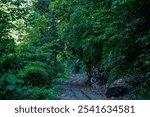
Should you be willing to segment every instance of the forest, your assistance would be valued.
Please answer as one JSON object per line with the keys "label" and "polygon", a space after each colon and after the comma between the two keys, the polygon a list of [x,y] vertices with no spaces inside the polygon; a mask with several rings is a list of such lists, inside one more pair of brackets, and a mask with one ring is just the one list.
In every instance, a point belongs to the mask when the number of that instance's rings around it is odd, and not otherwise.
{"label": "forest", "polygon": [[[62,88],[56,85],[62,83],[69,78],[71,74],[86,73],[88,78],[85,84],[89,87],[93,87],[94,82],[101,86],[107,85],[121,80],[127,83],[126,87],[128,90],[128,99],[150,99],[150,21],[150,0],[0,0],[0,100],[55,100],[60,99]],[[110,98],[111,97],[115,96],[116,90],[114,87],[113,89],[107,92]],[[97,90],[101,90],[98,87]]]}

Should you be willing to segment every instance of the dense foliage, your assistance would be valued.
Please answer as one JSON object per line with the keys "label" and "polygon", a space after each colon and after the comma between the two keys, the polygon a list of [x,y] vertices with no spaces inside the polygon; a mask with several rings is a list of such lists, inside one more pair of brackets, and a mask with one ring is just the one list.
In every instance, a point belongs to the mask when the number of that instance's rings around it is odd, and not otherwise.
{"label": "dense foliage", "polygon": [[[150,93],[149,89],[150,81],[150,9],[150,0],[72,0],[36,0],[30,1],[31,7],[29,4],[19,0],[15,1],[11,0],[7,2],[4,0],[0,0],[0,23],[0,90],[1,88],[0,99],[26,99],[56,99],[59,90],[55,88],[49,88],[49,85],[63,80],[69,71],[73,71],[77,65],[78,69],[84,69],[88,74],[90,82],[93,72],[93,68],[98,69],[98,72],[105,71],[107,82],[112,82],[117,79],[122,78],[126,78],[134,82],[131,86],[131,98],[136,99],[150,99]],[[14,37],[10,35],[11,30],[17,30],[26,34],[22,34],[16,42]],[[24,21],[20,24],[16,22],[20,19]],[[31,97],[31,92],[33,93]]]}
{"label": "dense foliage", "polygon": [[[64,77],[63,74],[64,73],[63,64],[61,64],[61,54],[56,54],[59,50],[59,48],[57,52],[57,45],[56,41],[57,37],[55,39],[51,39],[48,35],[49,33],[53,33],[52,30],[46,31],[47,36],[43,34],[43,31],[49,28],[45,24],[48,22],[45,14],[41,15],[38,11],[34,12],[37,8],[32,8],[33,4],[23,1],[17,1],[11,0],[13,1],[1,1],[0,5],[2,6],[1,11],[1,28],[0,49],[1,55],[0,62],[0,90],[1,88],[0,95],[0,99],[56,99],[59,91],[56,87],[50,89],[50,85],[52,85],[53,80],[58,81]],[[19,39],[14,36],[17,31],[25,34],[19,34]]]}
{"label": "dense foliage", "polygon": [[142,0],[143,1],[133,0],[104,0],[100,1],[96,0],[81,0],[69,1],[69,2],[65,0],[61,1],[53,0],[49,7],[51,11],[55,14],[58,22],[57,24],[59,29],[62,40],[67,40],[68,51],[72,51],[72,54],[77,55],[84,64],[87,72],[89,73],[89,77],[91,76],[93,67],[99,69],[100,72],[102,68],[107,74],[108,82],[111,82],[117,79],[122,78],[127,78],[130,80],[134,80],[136,86],[132,86],[132,91],[133,97],[137,99],[148,98],[150,97],[149,87],[149,83],[150,57],[149,53],[150,49],[150,41],[149,36],[150,30],[150,17],[149,19],[150,11],[150,1]]}

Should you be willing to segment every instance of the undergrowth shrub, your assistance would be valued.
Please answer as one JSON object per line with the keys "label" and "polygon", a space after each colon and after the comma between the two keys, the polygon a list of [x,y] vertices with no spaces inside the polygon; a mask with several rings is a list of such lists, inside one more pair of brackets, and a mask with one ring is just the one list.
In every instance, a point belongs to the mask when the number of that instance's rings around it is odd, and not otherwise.
{"label": "undergrowth shrub", "polygon": [[45,99],[50,100],[58,99],[59,89],[57,88],[47,88],[41,87],[43,88],[38,87],[26,86],[28,87],[23,87],[20,93],[21,94],[19,98],[22,99],[37,100],[41,100]]}
{"label": "undergrowth shrub", "polygon": [[19,71],[19,77],[20,77],[26,82],[24,83],[29,85],[36,86],[41,86],[39,87],[47,85],[49,81],[49,79],[46,67],[45,67],[46,65],[44,63],[40,62],[35,61],[37,62],[32,62],[28,64],[22,69]]}
{"label": "undergrowth shrub", "polygon": [[7,72],[9,73],[1,73],[0,76],[0,99],[14,99],[18,97],[18,95],[20,95],[18,92],[19,87],[21,87],[24,82],[23,80],[17,78],[12,72]]}

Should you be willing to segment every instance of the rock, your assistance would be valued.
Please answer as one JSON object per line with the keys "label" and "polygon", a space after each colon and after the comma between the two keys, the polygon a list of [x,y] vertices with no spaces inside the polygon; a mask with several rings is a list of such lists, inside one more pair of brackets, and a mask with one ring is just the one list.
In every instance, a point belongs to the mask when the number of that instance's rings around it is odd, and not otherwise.
{"label": "rock", "polygon": [[115,81],[111,84],[107,86],[106,95],[107,98],[114,97],[118,97],[126,95],[128,92],[127,84],[125,80],[121,79],[119,79]]}
{"label": "rock", "polygon": [[106,74],[104,70],[99,68],[100,69],[93,67],[92,69],[91,80],[90,78],[90,83],[92,87],[98,87],[107,83],[107,79]]}
{"label": "rock", "polygon": [[91,87],[94,88],[98,88],[99,86],[99,84],[96,80],[94,83],[92,78],[91,81],[92,79],[91,83]]}

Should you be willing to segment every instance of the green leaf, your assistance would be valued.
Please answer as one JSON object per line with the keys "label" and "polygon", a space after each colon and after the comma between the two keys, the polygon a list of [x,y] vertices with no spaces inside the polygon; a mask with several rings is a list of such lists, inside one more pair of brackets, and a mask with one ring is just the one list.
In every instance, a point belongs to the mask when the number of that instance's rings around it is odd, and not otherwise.
{"label": "green leaf", "polygon": [[0,74],[0,82],[3,82],[5,79],[7,75],[5,74]]}
{"label": "green leaf", "polygon": [[14,85],[8,85],[6,88],[6,89],[11,91],[14,90],[16,86]]}
{"label": "green leaf", "polygon": [[16,78],[16,76],[12,73],[8,73],[7,76],[6,81],[11,84],[22,83],[23,83],[23,81]]}

